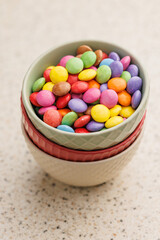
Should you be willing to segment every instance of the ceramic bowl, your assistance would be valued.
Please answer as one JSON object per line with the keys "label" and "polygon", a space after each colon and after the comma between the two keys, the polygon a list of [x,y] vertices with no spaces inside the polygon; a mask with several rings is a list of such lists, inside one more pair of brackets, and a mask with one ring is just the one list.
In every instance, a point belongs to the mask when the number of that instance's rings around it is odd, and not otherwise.
{"label": "ceramic bowl", "polygon": [[33,157],[44,171],[46,172],[54,178],[59,181],[69,185],[86,187],[89,186],[93,186],[101,184],[117,176],[118,174],[124,167],[132,158],[137,150],[143,134],[143,130],[134,142],[127,149],[120,153],[110,158],[98,161],[92,162],[78,162],[66,161],[49,155],[41,150],[36,146],[34,144],[30,139],[24,129],[22,124],[22,130],[25,140],[30,151]]}
{"label": "ceramic bowl", "polygon": [[143,117],[141,121],[137,127],[131,135],[126,139],[122,142],[112,147],[101,150],[86,151],[70,149],[63,146],[57,144],[49,140],[38,131],[34,126],[28,117],[23,104],[22,99],[21,100],[22,120],[25,129],[30,138],[34,143],[37,146],[42,150],[47,153],[55,157],[60,158],[64,160],[77,161],[85,162],[90,161],[100,160],[111,157],[121,152],[131,145],[138,136],[142,130],[144,124],[146,113]]}
{"label": "ceramic bowl", "polygon": [[[145,111],[149,92],[149,82],[145,71],[139,61],[131,53],[117,45],[114,45],[106,42],[98,41],[92,41],[84,40],[82,41],[72,42],[65,44],[61,46],[55,47],[46,52],[34,61],[24,78],[22,90],[22,97],[25,108],[30,119],[35,127],[47,138],[56,143],[64,146],[69,148],[83,150],[91,150],[102,149],[110,147],[115,145],[121,142],[129,136],[135,129],[137,127],[143,116]],[[131,56],[132,62],[133,63],[137,64],[139,68],[140,76],[143,80],[142,96],[142,100],[140,104],[136,110],[127,120],[120,124],[112,128],[106,130],[93,133],[85,134],[78,134],[66,132],[57,129],[50,126],[45,123],[36,115],[32,106],[30,102],[29,97],[31,92],[31,88],[35,80],[42,76],[44,70],[49,66],[58,64],[62,56],[70,54],[75,55],[77,47],[83,44],[86,44],[90,46],[95,50],[97,49],[101,49],[105,52],[115,51],[122,57],[127,55]]]}

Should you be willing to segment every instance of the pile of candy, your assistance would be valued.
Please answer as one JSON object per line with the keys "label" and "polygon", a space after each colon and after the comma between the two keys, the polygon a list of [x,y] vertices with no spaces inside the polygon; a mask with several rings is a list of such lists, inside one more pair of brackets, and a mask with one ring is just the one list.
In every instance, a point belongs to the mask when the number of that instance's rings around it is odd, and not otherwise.
{"label": "pile of candy", "polygon": [[42,77],[35,81],[32,87],[32,92],[30,96],[30,100],[34,107],[36,114],[47,124],[58,129],[65,131],[79,133],[85,133],[94,132],[107,129],[115,126],[121,123],[133,114],[135,110],[141,102],[141,96],[142,80],[138,75],[138,67],[134,64],[130,64],[131,60],[130,56],[126,56],[120,59],[120,56],[115,52],[110,52],[108,55],[101,50],[97,50],[94,52],[88,45],[82,45],[77,50],[77,56],[68,55],[61,58],[60,63],[56,66],[49,66],[44,72]]}

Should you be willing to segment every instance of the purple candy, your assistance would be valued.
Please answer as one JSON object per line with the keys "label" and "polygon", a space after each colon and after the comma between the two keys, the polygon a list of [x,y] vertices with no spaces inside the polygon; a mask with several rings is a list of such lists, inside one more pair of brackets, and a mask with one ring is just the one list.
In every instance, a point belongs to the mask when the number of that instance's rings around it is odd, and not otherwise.
{"label": "purple candy", "polygon": [[76,99],[71,99],[68,104],[69,108],[74,111],[80,113],[85,112],[86,111],[88,107],[86,103],[82,100],[80,99],[78,99],[74,98]]}
{"label": "purple candy", "polygon": [[113,59],[115,61],[119,61],[120,59],[119,55],[115,52],[111,52],[109,55],[109,58]]}
{"label": "purple candy", "polygon": [[104,123],[97,122],[93,120],[94,121],[90,121],[86,126],[87,130],[93,132],[101,130],[104,126]]}
{"label": "purple candy", "polygon": [[135,110],[137,108],[141,101],[142,95],[140,90],[136,90],[138,91],[135,91],[132,97],[131,104],[131,105]]}
{"label": "purple candy", "polygon": [[142,79],[140,77],[136,76],[135,77],[131,77],[128,82],[127,85],[127,89],[128,93],[132,94],[136,91],[141,89],[142,85]]}
{"label": "purple candy", "polygon": [[111,63],[110,66],[112,74],[113,79],[115,77],[120,77],[123,71],[123,66],[121,62],[119,61],[115,61]]}
{"label": "purple candy", "polygon": [[102,85],[101,83],[100,90],[102,93],[103,91],[108,89],[107,83],[103,83]]}
{"label": "purple candy", "polygon": [[129,67],[125,70],[129,72],[130,72],[131,76],[131,77],[136,76],[138,76],[138,71],[139,71],[137,66],[134,64],[133,64],[129,65]]}

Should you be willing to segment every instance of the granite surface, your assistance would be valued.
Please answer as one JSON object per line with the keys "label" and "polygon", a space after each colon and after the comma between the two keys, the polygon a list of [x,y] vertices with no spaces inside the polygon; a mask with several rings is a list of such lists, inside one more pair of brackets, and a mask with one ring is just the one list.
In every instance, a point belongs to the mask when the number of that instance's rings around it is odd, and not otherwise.
{"label": "granite surface", "polygon": [[[139,1],[115,0],[110,1],[100,0],[85,1],[63,0],[58,1],[44,0],[39,1],[23,0],[0,0],[0,74],[1,78],[0,125],[0,135],[1,139],[0,150],[0,240],[7,240],[40,240],[47,240],[51,239],[60,240],[85,239],[104,240],[160,240],[160,127],[159,123],[160,111],[160,83],[159,79],[160,73],[159,61],[160,51],[160,4],[158,0],[148,1],[143,0]],[[33,159],[28,151],[21,132],[20,123],[21,116],[19,99],[23,77],[32,61],[41,53],[55,45],[65,43],[66,41],[84,39],[97,39],[117,43],[137,55],[148,72],[151,83],[151,89],[147,121],[144,138],[138,151],[129,165],[116,178],[101,186],[90,188],[76,188],[59,183],[43,172]]]}

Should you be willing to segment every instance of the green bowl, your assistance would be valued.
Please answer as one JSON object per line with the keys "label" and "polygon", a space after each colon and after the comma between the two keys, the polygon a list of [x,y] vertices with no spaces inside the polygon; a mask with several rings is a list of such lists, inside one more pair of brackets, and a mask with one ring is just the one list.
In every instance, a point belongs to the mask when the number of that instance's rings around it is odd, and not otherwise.
{"label": "green bowl", "polygon": [[[71,42],[51,49],[38,57],[33,63],[26,74],[23,82],[22,91],[22,99],[27,113],[34,126],[47,138],[54,142],[69,148],[75,149],[86,150],[91,150],[102,149],[110,147],[117,144],[127,138],[135,129],[138,125],[142,118],[146,109],[149,93],[149,81],[145,71],[139,61],[129,52],[116,45],[105,42],[100,41],[88,40],[82,40],[84,41]],[[78,134],[66,132],[57,129],[50,126],[45,123],[36,115],[32,106],[30,102],[29,97],[31,93],[31,88],[35,80],[41,77],[44,71],[48,66],[53,65],[57,65],[62,57],[66,55],[75,55],[77,47],[83,44],[90,45],[93,49],[101,49],[107,53],[112,51],[116,51],[122,58],[127,55],[131,56],[132,62],[138,65],[140,72],[140,76],[143,80],[142,95],[142,99],[140,104],[136,110],[127,120],[120,124],[112,128],[102,131],[93,133],[85,134]]]}

